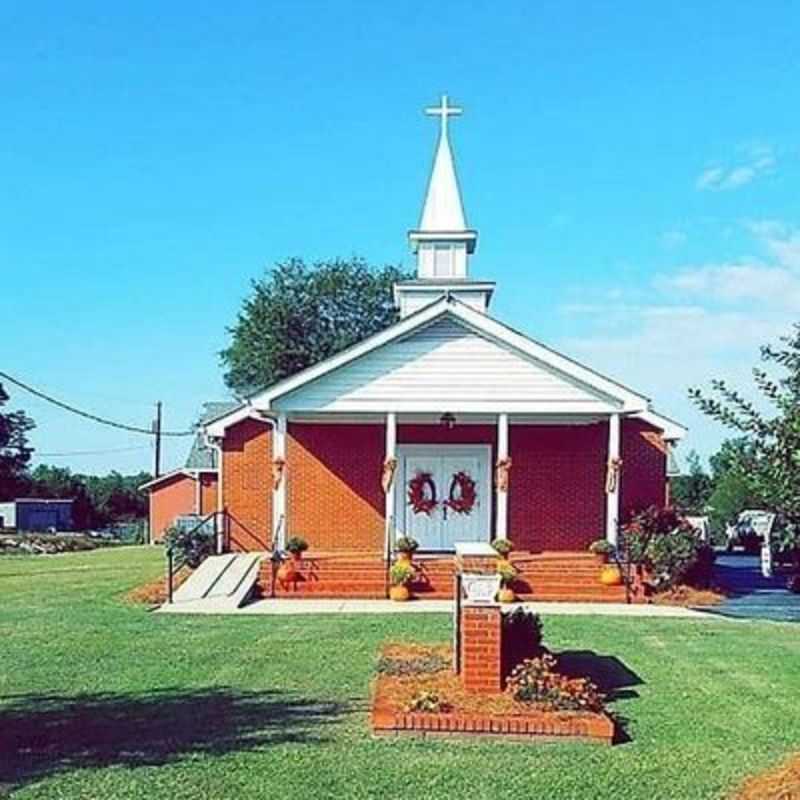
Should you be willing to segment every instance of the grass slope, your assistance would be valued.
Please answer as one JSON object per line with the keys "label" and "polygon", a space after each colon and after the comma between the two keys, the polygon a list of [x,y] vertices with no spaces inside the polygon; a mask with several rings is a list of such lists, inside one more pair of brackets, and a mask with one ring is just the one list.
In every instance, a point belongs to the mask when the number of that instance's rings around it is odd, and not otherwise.
{"label": "grass slope", "polygon": [[582,745],[372,740],[367,727],[366,696],[377,648],[385,640],[447,641],[451,629],[446,615],[205,618],[153,615],[122,602],[125,592],[160,573],[162,553],[144,547],[1,561],[0,567],[0,779],[16,798],[186,798],[388,798],[586,798],[717,798],[747,774],[765,767],[800,745],[800,704],[794,702],[800,681],[800,628],[770,623],[559,617],[545,618],[546,641],[555,649],[590,650],[605,658],[604,672],[618,687],[613,708],[628,720],[629,742],[609,749]]}

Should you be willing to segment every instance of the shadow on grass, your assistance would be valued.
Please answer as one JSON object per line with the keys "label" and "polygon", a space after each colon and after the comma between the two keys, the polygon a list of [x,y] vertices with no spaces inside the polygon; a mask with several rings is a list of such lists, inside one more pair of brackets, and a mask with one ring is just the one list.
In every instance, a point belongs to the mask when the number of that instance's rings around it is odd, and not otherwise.
{"label": "shadow on grass", "polygon": [[0,784],[18,784],[63,771],[117,765],[131,766],[162,765],[188,756],[207,753],[216,755],[289,743],[318,743],[326,740],[325,729],[351,710],[346,705],[287,696],[277,691],[243,692],[228,688],[194,690],[162,689],[144,694],[22,695],[0,708]]}
{"label": "shadow on grass", "polygon": [[[634,687],[643,685],[644,681],[616,656],[602,655],[586,650],[575,650],[558,652],[559,671],[571,677],[589,678],[605,696],[606,702],[611,703],[617,700],[638,698],[639,694]],[[628,731],[629,719],[624,715],[612,709],[610,712],[615,721],[615,744],[623,744],[631,741]]]}

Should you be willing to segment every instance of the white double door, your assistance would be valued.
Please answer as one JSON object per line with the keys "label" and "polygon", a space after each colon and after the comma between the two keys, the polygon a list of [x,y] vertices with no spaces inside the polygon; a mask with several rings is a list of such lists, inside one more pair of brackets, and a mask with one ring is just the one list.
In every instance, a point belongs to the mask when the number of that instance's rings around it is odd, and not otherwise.
{"label": "white double door", "polygon": [[[453,550],[456,542],[490,541],[491,512],[489,471],[490,447],[481,445],[400,445],[398,449],[398,475],[400,479],[395,485],[395,524],[398,535],[411,536],[419,542],[421,550]],[[474,484],[475,496],[473,506],[467,511],[456,511],[448,502],[451,496],[451,486],[456,499],[460,496],[461,486],[453,479],[462,472]],[[414,510],[412,483],[421,477],[424,484],[424,499],[435,504],[428,510]]]}

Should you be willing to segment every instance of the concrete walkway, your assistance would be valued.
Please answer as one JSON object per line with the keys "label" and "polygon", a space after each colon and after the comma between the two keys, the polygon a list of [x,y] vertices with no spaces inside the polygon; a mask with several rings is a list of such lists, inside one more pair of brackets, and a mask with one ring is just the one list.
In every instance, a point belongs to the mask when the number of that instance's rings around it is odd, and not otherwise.
{"label": "concrete walkway", "polygon": [[[387,600],[319,600],[307,599],[297,600],[281,598],[259,600],[234,610],[221,604],[215,604],[213,599],[160,607],[157,613],[192,614],[272,615],[286,616],[314,614],[399,614],[442,613],[453,614],[453,604],[452,600],[429,600],[398,603]],[[550,602],[527,602],[514,604],[543,615],[588,615],[707,620],[714,618],[703,612],[675,606],[643,605],[630,605],[622,603]]]}

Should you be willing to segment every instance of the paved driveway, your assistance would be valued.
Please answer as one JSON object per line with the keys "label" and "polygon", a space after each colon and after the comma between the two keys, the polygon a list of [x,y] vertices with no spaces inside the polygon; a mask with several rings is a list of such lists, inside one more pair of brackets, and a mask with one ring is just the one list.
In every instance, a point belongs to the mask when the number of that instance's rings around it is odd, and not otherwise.
{"label": "paved driveway", "polygon": [[800,595],[791,593],[785,588],[786,577],[783,573],[768,579],[761,575],[759,557],[734,554],[719,554],[714,568],[716,577],[720,585],[731,593],[731,597],[724,603],[710,610],[714,613],[730,617],[800,622]]}

